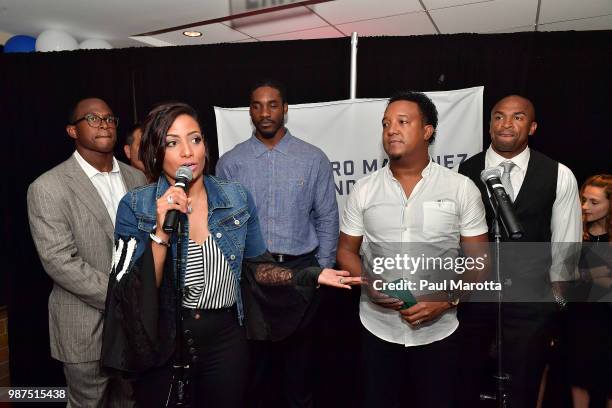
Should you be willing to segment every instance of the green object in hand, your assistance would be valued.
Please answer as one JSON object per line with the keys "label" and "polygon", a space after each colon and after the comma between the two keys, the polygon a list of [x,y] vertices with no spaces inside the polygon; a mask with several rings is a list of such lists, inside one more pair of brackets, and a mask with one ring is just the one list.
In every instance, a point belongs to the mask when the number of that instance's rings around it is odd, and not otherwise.
{"label": "green object in hand", "polygon": [[[396,298],[404,302],[400,309],[403,310],[413,306],[418,303],[416,299],[412,293],[409,289],[397,290],[385,289],[380,291],[391,297]],[[401,278],[391,282],[392,283],[399,283],[403,281]]]}

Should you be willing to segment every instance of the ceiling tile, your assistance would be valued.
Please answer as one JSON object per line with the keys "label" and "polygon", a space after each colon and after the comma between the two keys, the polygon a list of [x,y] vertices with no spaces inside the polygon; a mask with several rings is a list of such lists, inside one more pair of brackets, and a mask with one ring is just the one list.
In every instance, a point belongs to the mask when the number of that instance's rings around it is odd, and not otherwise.
{"label": "ceiling tile", "polygon": [[262,37],[258,37],[259,40],[266,41],[300,40],[311,39],[332,38],[343,37],[344,35],[340,32],[333,28],[328,26],[309,30],[298,31],[274,35]]}
{"label": "ceiling tile", "polygon": [[353,32],[357,32],[361,36],[400,36],[413,35],[436,34],[435,29],[428,18],[425,12],[412,13],[389,17],[362,21],[338,25],[337,27],[347,35],[349,35]]}
{"label": "ceiling tile", "polygon": [[538,25],[538,31],[554,31],[577,30],[583,31],[592,30],[612,30],[612,13],[611,15],[595,17],[586,19],[581,19],[569,21],[543,24]]}
{"label": "ceiling tile", "polygon": [[466,32],[481,33],[487,32],[504,27],[518,27],[532,25],[534,24],[537,10],[537,0],[498,0],[493,2],[477,3],[461,6],[429,11],[440,32],[445,34]]}
{"label": "ceiling tile", "polygon": [[265,17],[266,22],[244,25],[242,19],[239,29],[242,32],[254,37],[265,36],[322,27],[329,26],[326,22],[305,8],[303,8],[304,14],[295,15],[295,9],[272,12],[256,16],[258,21]]}
{"label": "ceiling tile", "polygon": [[130,39],[138,42],[140,46],[147,45],[157,47],[172,46],[176,45],[175,44],[164,41],[161,40],[154,37],[148,36],[133,36],[128,38],[130,38]]}
{"label": "ceiling tile", "polygon": [[386,0],[382,1],[364,0],[337,0],[318,4],[311,7],[315,12],[332,24],[339,24],[361,20],[384,17],[405,13],[418,11],[422,11],[422,7],[418,0]]}
{"label": "ceiling tile", "polygon": [[236,41],[249,38],[249,37],[221,23],[210,24],[210,25],[191,27],[188,31],[200,31],[203,35],[200,37],[187,37],[182,34],[183,30],[166,33],[153,36],[156,39],[176,45],[194,45],[220,43]]}
{"label": "ceiling tile", "polygon": [[428,11],[429,10],[464,5],[476,3],[490,2],[495,0],[422,0]]}
{"label": "ceiling tile", "polygon": [[[150,45],[152,45],[135,38],[141,38],[139,37],[129,37],[122,39],[116,39],[108,41],[115,48],[121,48],[140,47],[144,47]],[[147,37],[150,38],[152,37]]]}
{"label": "ceiling tile", "polygon": [[612,0],[542,0],[539,22],[540,24],[545,23],[600,16],[612,14]]}
{"label": "ceiling tile", "polygon": [[97,38],[109,40],[126,38],[138,34],[166,28],[229,15],[229,0],[180,0],[180,6],[169,7],[168,0],[129,1],[123,0],[88,1],[74,0],[55,0],[51,1],[29,0],[0,0],[0,26],[3,30],[36,36],[46,29],[59,29],[67,32],[79,40],[90,38]]}
{"label": "ceiling tile", "polygon": [[536,26],[532,25],[527,26],[516,27],[504,28],[496,29],[489,31],[486,32],[488,33],[509,33],[534,31]]}
{"label": "ceiling tile", "polygon": [[253,42],[257,42],[260,40],[253,38],[248,38],[246,39],[237,41],[233,41],[233,43],[244,43]]}

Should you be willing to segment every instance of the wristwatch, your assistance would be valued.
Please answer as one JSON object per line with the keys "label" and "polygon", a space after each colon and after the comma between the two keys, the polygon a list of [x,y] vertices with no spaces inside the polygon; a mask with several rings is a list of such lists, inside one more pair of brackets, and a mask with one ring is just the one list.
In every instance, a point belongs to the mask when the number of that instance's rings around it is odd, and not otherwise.
{"label": "wristwatch", "polygon": [[447,294],[447,300],[448,304],[452,307],[457,307],[457,306],[460,302],[460,298],[458,293],[454,291],[448,291]]}

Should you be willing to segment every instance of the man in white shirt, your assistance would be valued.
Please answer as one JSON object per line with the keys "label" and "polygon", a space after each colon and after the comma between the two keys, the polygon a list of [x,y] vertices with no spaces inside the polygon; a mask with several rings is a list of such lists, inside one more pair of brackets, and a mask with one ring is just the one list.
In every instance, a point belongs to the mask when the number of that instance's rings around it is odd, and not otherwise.
{"label": "man in white shirt", "polygon": [[[431,161],[427,150],[437,126],[437,111],[432,101],[423,93],[403,92],[390,99],[382,120],[383,146],[390,160],[389,165],[361,179],[355,186],[348,199],[342,220],[337,259],[339,267],[349,271],[352,276],[368,276],[372,285],[361,295],[360,318],[364,327],[362,344],[365,372],[365,407],[397,407],[408,404],[412,407],[450,407],[452,403],[455,355],[450,337],[458,326],[455,307],[458,299],[450,291],[421,288],[419,283],[429,276],[425,267],[411,273],[395,265],[382,273],[374,267],[381,265],[379,255],[384,252],[386,260],[409,255],[414,259],[428,259],[456,258],[461,243],[483,243],[487,241],[485,214],[478,190],[472,181]],[[382,280],[389,282],[399,276],[402,281],[414,281],[417,287],[409,288],[419,302],[407,308],[403,301],[380,292]],[[478,250],[474,246],[464,250],[467,255],[477,255]]]}
{"label": "man in white shirt", "polygon": [[[513,202],[516,215],[524,230],[522,239],[513,244],[502,229],[501,267],[505,282],[503,311],[504,369],[511,377],[507,385],[510,407],[535,407],[546,356],[555,328],[554,322],[558,307],[555,301],[563,305],[562,290],[563,282],[574,279],[573,251],[582,234],[581,210],[576,179],[567,167],[528,147],[528,140],[536,131],[535,109],[531,101],[519,95],[509,95],[498,101],[491,110],[490,127],[491,144],[487,150],[478,154],[461,164],[459,172],[471,178],[479,188],[486,208],[488,225],[492,224],[493,214],[485,185],[479,179],[480,173],[484,168],[499,167],[502,173],[501,181]],[[493,304],[462,304],[459,311],[461,326],[458,341],[464,351],[465,360],[461,366],[465,374],[469,373],[468,381],[462,387],[462,406],[473,407],[483,389],[471,379],[479,379],[479,373],[483,371],[493,333],[495,311]]]}
{"label": "man in white shirt", "polygon": [[100,372],[99,363],[104,310],[113,248],[115,219],[118,203],[127,190],[145,184],[146,180],[141,172],[117,161],[112,155],[117,137],[116,129],[118,120],[105,102],[97,98],[87,98],[78,102],[73,110],[66,129],[68,136],[74,139],[76,149],[69,159],[43,174],[30,185],[27,197],[28,211],[31,233],[44,269],[55,283],[49,298],[49,330],[52,357],[62,362],[68,388],[68,407],[95,406],[133,406],[130,386],[124,380],[112,379]]}

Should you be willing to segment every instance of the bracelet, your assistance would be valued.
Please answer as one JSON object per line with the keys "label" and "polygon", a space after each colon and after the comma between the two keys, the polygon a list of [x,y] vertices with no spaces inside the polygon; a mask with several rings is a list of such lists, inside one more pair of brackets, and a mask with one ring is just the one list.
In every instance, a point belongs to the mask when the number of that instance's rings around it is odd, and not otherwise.
{"label": "bracelet", "polygon": [[553,291],[553,296],[555,301],[559,307],[559,308],[563,310],[564,309],[567,307],[567,300],[561,295]]}
{"label": "bracelet", "polygon": [[153,230],[150,234],[149,236],[151,240],[160,245],[162,245],[166,247],[170,247],[170,243],[167,241],[162,240],[161,238],[154,234],[155,230]]}

